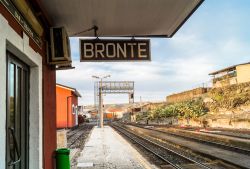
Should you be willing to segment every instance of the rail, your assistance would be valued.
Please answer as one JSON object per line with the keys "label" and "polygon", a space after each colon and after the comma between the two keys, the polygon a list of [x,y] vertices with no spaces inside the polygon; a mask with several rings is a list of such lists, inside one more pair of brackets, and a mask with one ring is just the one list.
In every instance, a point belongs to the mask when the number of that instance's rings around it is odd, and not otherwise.
{"label": "rail", "polygon": [[[118,130],[118,131],[126,136],[141,146],[145,149],[153,154],[162,160],[166,162],[173,167],[177,169],[181,169],[184,167],[182,167],[178,164],[175,163],[177,162],[174,162],[164,157],[164,155],[166,152],[183,159],[187,162],[188,161],[193,163],[203,168],[210,169],[211,169],[210,167],[200,162],[194,160],[181,154],[163,146],[148,139],[135,134],[120,126],[116,125],[111,125],[114,129]],[[146,146],[148,142],[150,144],[151,144],[150,146]],[[158,151],[156,152],[153,148],[157,149]],[[142,139],[145,142],[141,142]],[[164,150],[165,152],[165,153],[163,152]]]}

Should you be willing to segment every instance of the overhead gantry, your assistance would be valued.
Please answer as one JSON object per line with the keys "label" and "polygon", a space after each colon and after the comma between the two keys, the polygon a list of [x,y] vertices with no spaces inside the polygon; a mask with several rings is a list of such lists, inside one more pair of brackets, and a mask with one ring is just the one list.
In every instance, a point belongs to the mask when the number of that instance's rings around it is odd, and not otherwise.
{"label": "overhead gantry", "polygon": [[103,125],[103,94],[128,94],[129,98],[129,104],[134,103],[134,81],[101,81],[103,80],[94,83],[94,101],[96,108],[99,107],[99,113],[100,121],[99,125],[102,129]]}

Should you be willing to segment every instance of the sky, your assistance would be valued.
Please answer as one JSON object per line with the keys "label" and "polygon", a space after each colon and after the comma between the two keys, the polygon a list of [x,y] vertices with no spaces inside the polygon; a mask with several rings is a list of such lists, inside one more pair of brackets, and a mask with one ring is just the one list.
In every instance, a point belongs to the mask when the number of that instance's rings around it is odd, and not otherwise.
{"label": "sky", "polygon": [[[90,105],[94,103],[94,85],[95,79],[91,78],[93,74],[98,76],[110,74],[112,77],[107,80],[121,81],[126,80],[135,82],[135,101],[150,101],[154,102],[165,101],[166,96],[171,94],[180,92],[198,87],[210,85],[212,80],[208,73],[233,65],[250,61],[250,0],[205,0],[203,4],[197,10],[172,38],[157,38],[151,39],[151,62],[110,62],[106,63],[100,62],[80,62],[79,45],[79,38],[70,38],[71,51],[71,55],[75,69],[71,70],[57,71],[57,83],[63,84],[75,88],[80,92],[82,96],[79,100],[79,105]],[[128,103],[128,95],[108,95],[104,96],[104,104],[109,104]]]}

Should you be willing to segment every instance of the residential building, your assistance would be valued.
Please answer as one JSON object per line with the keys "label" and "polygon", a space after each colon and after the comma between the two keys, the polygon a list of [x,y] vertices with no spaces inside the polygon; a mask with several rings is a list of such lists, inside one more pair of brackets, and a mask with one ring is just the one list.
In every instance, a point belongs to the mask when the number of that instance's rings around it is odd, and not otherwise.
{"label": "residential building", "polygon": [[211,75],[213,78],[213,86],[214,88],[218,87],[222,87],[230,85],[243,83],[248,82],[250,82],[250,62],[246,62],[248,63],[244,63],[235,65],[213,72],[208,75]]}

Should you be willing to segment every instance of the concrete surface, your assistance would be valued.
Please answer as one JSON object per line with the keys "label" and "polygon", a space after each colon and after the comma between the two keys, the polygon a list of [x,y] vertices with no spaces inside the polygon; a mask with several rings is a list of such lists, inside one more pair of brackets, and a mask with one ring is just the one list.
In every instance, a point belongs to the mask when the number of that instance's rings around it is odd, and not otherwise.
{"label": "concrete surface", "polygon": [[89,138],[86,143],[84,148],[78,160],[77,169],[153,169],[157,167],[149,163],[145,158],[140,155],[138,151],[133,148],[128,142],[109,126],[106,126],[103,128],[94,127],[94,128]]}
{"label": "concrete surface", "polygon": [[63,148],[67,147],[67,130],[63,129],[59,130],[57,130],[57,148]]}
{"label": "concrete surface", "polygon": [[71,162],[74,157],[80,150],[81,149],[78,148],[74,149],[70,149],[70,160]]}

